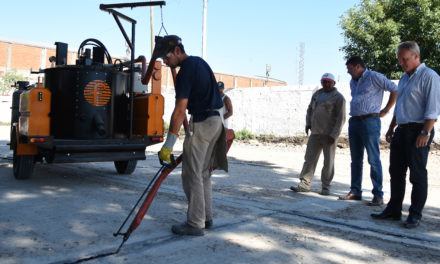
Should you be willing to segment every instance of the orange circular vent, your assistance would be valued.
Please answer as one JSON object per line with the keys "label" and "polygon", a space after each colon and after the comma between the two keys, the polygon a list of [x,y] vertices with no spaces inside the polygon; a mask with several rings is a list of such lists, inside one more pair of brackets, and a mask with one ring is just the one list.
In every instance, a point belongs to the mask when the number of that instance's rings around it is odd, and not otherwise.
{"label": "orange circular vent", "polygon": [[111,97],[111,90],[109,86],[105,81],[101,80],[94,80],[96,81],[92,81],[87,84],[84,90],[84,96],[87,102],[92,105],[100,107],[105,105],[110,101]]}

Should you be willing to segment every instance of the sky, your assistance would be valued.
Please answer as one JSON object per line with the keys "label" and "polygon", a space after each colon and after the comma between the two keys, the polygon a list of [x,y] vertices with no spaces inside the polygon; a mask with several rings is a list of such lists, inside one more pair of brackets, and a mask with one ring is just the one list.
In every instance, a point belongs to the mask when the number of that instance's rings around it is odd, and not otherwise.
{"label": "sky", "polygon": [[[346,70],[344,56],[340,49],[345,43],[339,23],[341,15],[360,2],[358,0],[275,0],[271,1],[253,0],[207,0],[206,60],[215,72],[248,76],[266,76],[266,65],[270,65],[270,77],[287,82],[290,86],[298,84],[299,57],[300,43],[304,42],[304,68],[303,85],[318,85],[322,75],[327,72],[334,74],[338,82],[347,82],[351,79]],[[58,41],[68,43],[70,48],[77,49],[84,39],[93,38],[100,40],[106,47],[112,56],[126,55],[125,41],[113,17],[109,14],[100,10],[98,5],[142,1],[110,0],[9,0],[2,2],[0,21],[0,37],[43,43],[51,45]],[[173,34],[181,37],[187,54],[202,57],[202,40],[203,0],[168,0],[163,8],[153,7],[153,26],[155,35]],[[135,56],[143,55],[148,58],[151,56],[150,7],[139,7],[134,9],[126,8],[116,10],[136,20]],[[131,37],[131,24],[122,20],[127,32]]]}

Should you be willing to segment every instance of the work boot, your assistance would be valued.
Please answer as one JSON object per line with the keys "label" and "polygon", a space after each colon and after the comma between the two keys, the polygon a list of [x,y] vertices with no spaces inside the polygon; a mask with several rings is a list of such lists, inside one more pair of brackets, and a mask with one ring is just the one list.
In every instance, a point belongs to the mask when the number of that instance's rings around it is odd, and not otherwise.
{"label": "work boot", "polygon": [[379,198],[375,196],[374,197],[371,202],[368,203],[369,206],[379,206],[383,205],[383,199],[381,198]]}
{"label": "work boot", "polygon": [[191,226],[189,224],[185,223],[182,224],[178,225],[173,225],[172,228],[172,232],[179,235],[202,236],[205,235],[203,229]]}
{"label": "work boot", "polygon": [[310,192],[310,189],[302,186],[303,185],[300,185],[296,186],[291,186],[290,189],[295,192]]}
{"label": "work boot", "polygon": [[205,221],[205,229],[209,229],[212,228],[213,224],[213,220],[207,220],[209,221]]}
{"label": "work boot", "polygon": [[322,188],[321,193],[320,191],[320,195],[322,195],[326,196],[330,195],[330,190],[327,188]]}
{"label": "work boot", "polygon": [[351,191],[345,196],[341,196],[337,199],[342,200],[362,200],[362,196],[360,195],[356,195],[351,192]]}

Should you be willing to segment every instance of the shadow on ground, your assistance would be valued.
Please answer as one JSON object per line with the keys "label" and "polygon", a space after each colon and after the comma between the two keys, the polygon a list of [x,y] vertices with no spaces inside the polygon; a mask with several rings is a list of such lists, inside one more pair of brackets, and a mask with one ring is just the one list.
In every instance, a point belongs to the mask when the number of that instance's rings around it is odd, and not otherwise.
{"label": "shadow on ground", "polygon": [[[368,207],[365,201],[337,201],[336,193],[344,193],[350,186],[344,183],[334,182],[331,196],[321,196],[314,191],[309,193],[295,193],[289,190],[293,178],[297,178],[298,172],[269,162],[251,162],[239,159],[230,159],[230,173],[215,171],[212,179],[215,228],[202,238],[177,237],[170,232],[171,225],[183,221],[186,217],[186,199],[181,188],[180,168],[176,169],[164,182],[147,215],[120,254],[92,263],[117,263],[144,258],[156,263],[206,263],[210,258],[213,263],[287,263],[299,262],[320,263],[338,263],[353,260],[361,262],[399,261],[411,263],[416,262],[432,262],[440,258],[439,250],[426,250],[422,244],[439,246],[439,207],[426,206],[422,225],[416,230],[404,230],[399,222],[377,221],[371,220],[369,214],[377,209]],[[0,231],[3,238],[0,242],[0,258],[8,263],[35,263],[72,260],[91,255],[106,249],[113,249],[121,242],[120,238],[115,239],[112,235],[118,228],[145,187],[159,168],[155,155],[148,155],[147,160],[141,161],[133,175],[118,175],[111,163],[49,164],[37,165],[31,179],[23,181],[13,179],[10,159],[0,159]],[[419,246],[407,246],[407,237],[420,238]],[[312,186],[320,186],[319,177],[315,177]],[[10,154],[2,146],[2,158]]]}

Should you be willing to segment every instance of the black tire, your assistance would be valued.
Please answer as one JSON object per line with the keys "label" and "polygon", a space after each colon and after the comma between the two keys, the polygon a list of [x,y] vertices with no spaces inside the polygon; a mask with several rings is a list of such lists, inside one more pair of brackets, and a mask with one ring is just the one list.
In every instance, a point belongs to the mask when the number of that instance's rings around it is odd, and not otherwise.
{"label": "black tire", "polygon": [[32,155],[16,155],[16,154],[14,150],[13,159],[13,171],[14,177],[18,180],[22,180],[29,179],[31,176],[33,172],[34,166],[34,156]]}
{"label": "black tire", "polygon": [[119,174],[132,174],[136,168],[137,162],[137,160],[129,160],[127,161],[114,161],[114,164],[116,169]]}
{"label": "black tire", "polygon": [[10,140],[10,148],[11,150],[15,150],[16,148],[16,141],[17,143],[16,136],[16,129],[15,127],[11,125]]}

